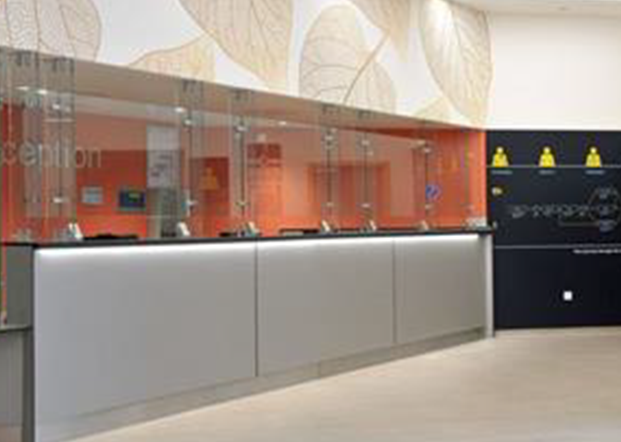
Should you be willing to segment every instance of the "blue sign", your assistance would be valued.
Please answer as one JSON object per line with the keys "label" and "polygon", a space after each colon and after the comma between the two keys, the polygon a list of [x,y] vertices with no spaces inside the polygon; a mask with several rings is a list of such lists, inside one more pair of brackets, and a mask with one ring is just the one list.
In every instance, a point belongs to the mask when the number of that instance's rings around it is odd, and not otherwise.
{"label": "blue sign", "polygon": [[435,184],[428,184],[426,187],[426,199],[429,201],[434,201],[438,200],[441,194],[441,189],[439,185]]}

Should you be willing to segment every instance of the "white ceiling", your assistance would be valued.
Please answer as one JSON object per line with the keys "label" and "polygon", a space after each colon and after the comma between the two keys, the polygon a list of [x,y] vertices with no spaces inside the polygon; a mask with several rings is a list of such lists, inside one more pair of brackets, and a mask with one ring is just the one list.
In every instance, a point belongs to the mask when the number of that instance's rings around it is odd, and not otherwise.
{"label": "white ceiling", "polygon": [[465,4],[484,10],[494,12],[522,14],[555,14],[578,15],[607,16],[616,16],[621,17],[621,0],[456,0],[459,2]]}

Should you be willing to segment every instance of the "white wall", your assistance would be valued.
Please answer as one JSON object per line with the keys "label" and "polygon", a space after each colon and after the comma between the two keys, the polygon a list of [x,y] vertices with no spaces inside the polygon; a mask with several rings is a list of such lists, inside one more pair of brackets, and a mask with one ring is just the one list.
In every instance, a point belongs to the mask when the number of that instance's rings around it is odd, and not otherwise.
{"label": "white wall", "polygon": [[[490,128],[621,129],[621,17],[578,15],[532,15],[483,12],[449,0],[270,0],[258,18],[247,24],[251,2],[236,2],[232,13],[229,0],[204,1],[220,12],[198,8],[202,0],[81,0],[81,12],[64,21],[55,1],[42,1],[47,14],[36,14],[35,8],[22,8],[23,0],[0,0],[0,45],[11,45],[124,66],[332,102],[404,115]],[[266,34],[263,42],[252,41],[254,35]],[[275,72],[268,60],[280,65]],[[334,65],[343,69],[333,73]],[[490,77],[495,77],[490,92]],[[496,1],[484,2],[495,7]],[[317,38],[325,33],[331,38]]]}
{"label": "white wall", "polygon": [[578,16],[545,16],[489,14],[494,66],[494,79],[492,87],[488,127],[498,129],[561,129],[616,130],[621,129],[621,18],[584,17]]}
{"label": "white wall", "polygon": [[487,109],[491,68],[488,27],[485,15],[477,10],[446,0],[264,0],[260,2],[220,0],[79,0],[73,14],[63,14],[57,0],[40,1],[42,13],[37,13],[37,8],[23,6],[24,0],[0,0],[0,46],[12,46],[116,65],[204,80],[410,116],[418,116],[467,125],[483,125]]}

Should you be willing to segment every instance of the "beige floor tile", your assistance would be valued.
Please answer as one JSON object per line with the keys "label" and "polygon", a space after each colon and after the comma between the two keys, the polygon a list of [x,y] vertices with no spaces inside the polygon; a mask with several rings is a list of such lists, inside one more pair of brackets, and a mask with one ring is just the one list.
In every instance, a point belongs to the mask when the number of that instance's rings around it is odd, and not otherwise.
{"label": "beige floor tile", "polygon": [[498,339],[467,345],[454,349],[404,360],[282,390],[223,404],[155,422],[85,439],[80,442],[398,442],[621,442],[621,329],[556,332],[534,332],[503,334]]}

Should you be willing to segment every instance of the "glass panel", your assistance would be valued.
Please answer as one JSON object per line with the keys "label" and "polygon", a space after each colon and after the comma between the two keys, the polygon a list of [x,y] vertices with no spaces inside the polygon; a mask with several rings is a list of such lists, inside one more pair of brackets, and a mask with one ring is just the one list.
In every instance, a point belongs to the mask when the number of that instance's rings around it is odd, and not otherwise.
{"label": "glass panel", "polygon": [[374,134],[371,141],[375,147],[376,167],[377,204],[376,217],[378,226],[383,229],[411,229],[419,227],[425,218],[424,183],[424,158],[417,142],[411,138]]}
{"label": "glass panel", "polygon": [[8,222],[8,234],[11,239],[20,240],[37,240],[43,238],[41,221],[42,217],[42,203],[40,170],[37,166],[37,160],[42,142],[41,135],[41,111],[40,98],[37,94],[38,86],[38,69],[39,59],[35,54],[24,52],[11,52],[8,75],[9,81],[9,103],[6,111],[7,133],[7,154],[11,155],[4,170],[8,183],[6,197],[12,210],[7,210]]}
{"label": "glass panel", "polygon": [[468,217],[467,223],[469,227],[479,228],[488,226],[487,211],[487,200],[486,157],[486,133],[483,131],[471,130],[465,130],[461,132],[463,138],[466,151],[467,167],[468,197]]}
{"label": "glass panel", "polygon": [[3,238],[14,240],[45,240],[66,238],[71,224],[75,220],[74,175],[75,154],[74,145],[73,92],[74,67],[72,61],[66,59],[39,55],[35,53],[18,51],[5,53],[3,71],[3,168],[3,204],[10,208],[3,217]]}
{"label": "glass panel", "polygon": [[337,210],[339,228],[344,231],[359,230],[364,224],[362,207],[363,201],[362,193],[363,185],[363,170],[359,147],[359,140],[358,133],[353,130],[339,130],[339,142],[338,183],[338,203]]}
{"label": "glass panel", "polygon": [[[175,124],[177,114],[162,106],[91,96],[78,96],[77,100],[76,131],[77,145],[85,152],[86,163],[77,170],[77,183],[79,196],[78,215],[80,225],[85,237],[113,238],[126,237],[140,238],[159,237],[164,216],[160,217],[156,211],[163,207],[160,198],[164,192],[174,181],[174,152],[169,149],[177,137]],[[150,144],[155,153],[149,158],[146,152]]]}
{"label": "glass panel", "polygon": [[206,125],[203,130],[204,146],[202,153],[203,158],[200,162],[200,173],[198,195],[199,204],[203,207],[201,221],[203,234],[208,237],[214,237],[232,235],[238,227],[233,220],[237,210],[235,196],[232,192],[232,174],[234,169],[232,161],[233,146],[233,117],[229,114],[211,112],[205,115]]}
{"label": "glass panel", "polygon": [[340,211],[342,207],[342,201],[340,177],[340,171],[342,139],[340,131],[335,125],[339,116],[339,107],[332,105],[323,105],[320,109],[314,130],[319,139],[315,139],[313,143],[318,143],[316,155],[317,160],[312,167],[312,177],[315,196],[313,202],[319,221],[320,232],[326,234],[336,232],[341,228]]}
{"label": "glass panel", "polygon": [[[197,194],[200,183],[200,159],[203,154],[204,146],[203,135],[204,113],[200,110],[204,102],[203,86],[200,82],[185,80],[174,81],[175,101],[165,105],[151,105],[147,108],[150,114],[147,124],[146,153],[146,201],[148,216],[148,238],[159,238],[188,237],[202,235],[201,213],[203,208]],[[123,204],[123,190],[119,190],[119,205]],[[120,210],[128,210],[131,208],[122,206]]]}
{"label": "glass panel", "polygon": [[182,80],[179,84],[178,104],[175,110],[178,115],[178,126],[181,156],[181,200],[178,207],[179,211],[175,235],[184,237],[191,236],[204,237],[202,218],[205,216],[205,209],[204,202],[200,197],[203,168],[203,160],[206,156],[207,150],[204,136],[207,119],[202,109],[205,100],[204,91],[204,84],[196,81]]}
{"label": "glass panel", "polygon": [[230,183],[233,200],[232,211],[232,224],[235,234],[242,236],[257,236],[261,234],[257,219],[259,210],[259,204],[256,197],[263,191],[259,187],[261,176],[261,161],[265,158],[256,137],[254,118],[250,117],[248,109],[252,106],[253,95],[250,91],[242,90],[236,90],[231,93],[230,108],[231,112],[230,151],[230,175],[232,179]]}
{"label": "glass panel", "polygon": [[[231,235],[273,235],[358,230],[461,227],[470,224],[485,225],[484,136],[481,132],[452,129],[380,129],[380,114],[303,101],[116,68],[81,63],[76,80],[76,68],[71,60],[11,50],[4,55],[2,82],[3,204],[2,230],[4,240],[66,240],[80,237],[117,238],[213,237]],[[73,93],[79,83],[81,94]]]}
{"label": "glass panel", "polygon": [[449,228],[465,226],[470,216],[469,181],[467,147],[467,143],[462,131],[456,130],[444,130],[433,132],[430,137],[430,143],[427,165],[428,170],[427,174],[426,195],[428,210],[427,222],[431,228]]}
{"label": "glass panel", "polygon": [[[194,117],[191,110],[180,104],[167,103],[169,104],[148,107],[150,115],[146,125],[146,198],[148,217],[148,238],[171,238],[190,235],[190,228],[186,221],[191,177],[190,165],[193,146],[190,142],[193,132]],[[185,90],[184,85],[176,82],[173,87],[181,89],[175,93],[177,101],[188,101],[191,105],[191,91]],[[119,210],[132,211],[131,199],[120,191],[119,196]],[[123,199],[130,199],[126,203]]]}
{"label": "glass panel", "polygon": [[320,159],[318,163],[313,166],[313,171],[312,175],[316,194],[316,201],[315,205],[319,206],[320,220],[320,230],[324,233],[331,233],[338,229],[339,225],[338,213],[340,205],[339,190],[339,157],[340,153],[339,136],[339,132],[337,128],[330,126],[318,126],[317,130],[320,136]]}
{"label": "glass panel", "polygon": [[78,148],[84,159],[76,171],[78,200],[77,209],[80,227],[87,238],[111,239],[116,238],[162,238],[185,236],[192,232],[188,218],[191,201],[193,150],[200,148],[201,140],[196,141],[194,126],[196,118],[191,107],[191,91],[184,91],[184,85],[172,80],[145,97],[154,100],[141,102],[93,95],[79,95],[76,99],[76,136]]}
{"label": "glass panel", "polygon": [[424,136],[417,134],[412,139],[412,153],[411,151],[413,166],[413,203],[414,227],[418,229],[425,230],[429,228],[428,219],[430,207],[428,204],[426,190],[428,166],[428,157],[430,150],[430,143]]}
{"label": "glass panel", "polygon": [[255,141],[252,146],[252,155],[257,164],[257,171],[254,183],[259,211],[257,219],[262,232],[266,236],[301,233],[318,232],[321,223],[322,199],[326,197],[315,193],[323,186],[317,185],[317,179],[322,179],[325,167],[323,164],[322,133],[317,127],[281,120],[277,121],[261,119],[257,120]]}
{"label": "glass panel", "polygon": [[252,129],[248,131],[248,136],[246,140],[246,170],[245,174],[247,182],[248,207],[252,210],[248,212],[248,221],[253,222],[258,230],[264,236],[278,236],[281,226],[285,227],[286,221],[284,211],[284,178],[283,169],[284,157],[287,146],[287,140],[275,121],[256,118],[252,120]]}
{"label": "glass panel", "polygon": [[[75,182],[77,159],[75,147],[74,88],[74,61],[64,58],[41,56],[39,67],[40,86],[37,93],[42,114],[42,142],[38,168],[41,179],[42,216],[44,220],[43,235],[44,239],[61,240],[79,239],[81,235],[76,224],[76,211]],[[35,194],[39,189],[30,189]]]}
{"label": "glass panel", "polygon": [[377,154],[376,137],[369,133],[365,132],[356,132],[356,143],[358,158],[359,191],[358,202],[360,213],[360,223],[359,227],[366,231],[373,231],[377,230],[377,220],[378,204],[381,198],[381,186],[383,170]]}

